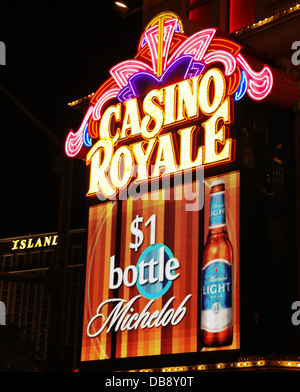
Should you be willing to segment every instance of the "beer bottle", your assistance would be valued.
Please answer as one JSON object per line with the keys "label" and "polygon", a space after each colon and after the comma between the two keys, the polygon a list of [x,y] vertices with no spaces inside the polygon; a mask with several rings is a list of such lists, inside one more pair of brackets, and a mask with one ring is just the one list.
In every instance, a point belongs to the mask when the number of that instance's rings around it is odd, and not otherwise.
{"label": "beer bottle", "polygon": [[208,234],[203,253],[202,272],[201,318],[201,338],[203,347],[215,347],[226,346],[232,344],[233,329],[232,290],[233,249],[229,239],[226,227],[225,204],[225,181],[219,180],[211,183],[210,196],[210,210]]}

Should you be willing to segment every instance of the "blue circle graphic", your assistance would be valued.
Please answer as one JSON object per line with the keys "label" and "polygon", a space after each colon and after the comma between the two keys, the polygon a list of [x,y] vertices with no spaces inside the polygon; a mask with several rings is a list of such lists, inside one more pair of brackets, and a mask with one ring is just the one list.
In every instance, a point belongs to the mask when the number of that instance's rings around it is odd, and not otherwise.
{"label": "blue circle graphic", "polygon": [[[140,283],[138,278],[136,285],[140,293],[145,297],[149,299],[155,299],[160,297],[166,293],[170,287],[173,281],[166,279],[164,272],[163,280],[157,279],[155,282],[149,283],[149,276],[150,268],[146,267],[144,270],[144,274],[143,278],[148,281],[143,284]],[[163,267],[165,272],[165,268],[167,261],[174,257],[171,251],[168,247],[163,244],[154,244],[156,245],[151,245],[146,249],[144,251],[139,258],[137,265],[138,273],[140,278],[140,271],[139,266],[144,260],[144,263],[149,263],[153,259],[157,262],[159,261],[162,254],[161,248],[164,247],[163,253],[163,257],[164,263]],[[153,277],[158,278],[159,276],[159,263],[156,263],[153,268]],[[174,275],[175,271],[172,271],[171,274]]]}

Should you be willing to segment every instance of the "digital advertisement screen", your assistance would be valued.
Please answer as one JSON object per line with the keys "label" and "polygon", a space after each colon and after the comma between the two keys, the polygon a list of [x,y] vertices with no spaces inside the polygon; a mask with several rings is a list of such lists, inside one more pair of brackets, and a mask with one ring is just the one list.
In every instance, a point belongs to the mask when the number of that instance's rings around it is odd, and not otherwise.
{"label": "digital advertisement screen", "polygon": [[240,176],[238,171],[199,181],[146,193],[141,197],[118,201],[111,201],[90,207],[89,218],[85,295],[81,361],[124,358],[221,350],[238,349],[240,344],[239,309],[239,206]]}

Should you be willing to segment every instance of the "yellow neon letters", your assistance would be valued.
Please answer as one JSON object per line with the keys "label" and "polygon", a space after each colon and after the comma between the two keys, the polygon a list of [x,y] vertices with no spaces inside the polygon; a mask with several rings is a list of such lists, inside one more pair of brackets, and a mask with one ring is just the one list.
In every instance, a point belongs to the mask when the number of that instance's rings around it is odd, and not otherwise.
{"label": "yellow neon letters", "polygon": [[[105,110],[101,119],[99,134],[100,140],[92,147],[87,155],[86,164],[90,166],[90,185],[87,195],[90,196],[101,193],[108,198],[115,196],[118,191],[128,185],[133,179],[133,174],[136,182],[148,181],[149,179],[171,174],[203,165],[208,166],[232,160],[232,138],[226,138],[225,126],[231,123],[231,106],[230,97],[226,97],[226,80],[219,68],[211,68],[203,75],[190,79],[159,89],[155,89],[149,92],[141,103],[135,98],[119,104],[110,106]],[[199,146],[197,142],[198,131],[203,134],[204,145]],[[178,126],[175,132],[171,127]],[[148,170],[151,164],[153,170]]]}

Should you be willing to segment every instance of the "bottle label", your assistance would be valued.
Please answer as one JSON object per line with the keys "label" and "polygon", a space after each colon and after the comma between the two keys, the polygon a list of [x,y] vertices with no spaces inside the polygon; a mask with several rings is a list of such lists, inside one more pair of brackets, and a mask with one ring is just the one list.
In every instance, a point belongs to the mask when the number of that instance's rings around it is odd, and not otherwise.
{"label": "bottle label", "polygon": [[201,319],[201,328],[209,332],[219,332],[231,326],[233,317],[232,306],[232,263],[230,263],[226,260],[222,259],[215,259],[206,264],[202,271],[202,296]]}
{"label": "bottle label", "polygon": [[226,224],[225,217],[225,191],[220,191],[222,192],[218,192],[211,195],[210,204],[209,228],[220,227],[225,225]]}

